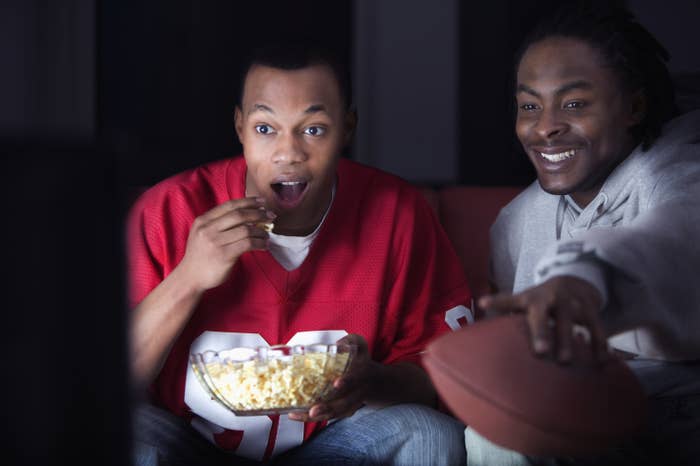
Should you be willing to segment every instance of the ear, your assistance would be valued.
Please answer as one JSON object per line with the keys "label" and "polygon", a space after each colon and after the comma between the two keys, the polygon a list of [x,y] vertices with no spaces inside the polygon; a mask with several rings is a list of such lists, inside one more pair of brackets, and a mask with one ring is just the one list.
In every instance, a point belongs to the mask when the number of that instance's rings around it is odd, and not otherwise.
{"label": "ear", "polygon": [[354,135],[357,126],[358,120],[358,115],[356,109],[352,108],[346,112],[344,126],[344,145],[347,146],[351,141]]}
{"label": "ear", "polygon": [[243,129],[243,119],[242,112],[239,106],[236,106],[235,109],[234,118],[235,130],[238,136],[239,142],[243,143],[242,137]]}
{"label": "ear", "polygon": [[628,127],[632,127],[637,125],[642,122],[647,113],[647,98],[644,89],[639,89],[632,94],[630,102],[630,112],[629,116]]}

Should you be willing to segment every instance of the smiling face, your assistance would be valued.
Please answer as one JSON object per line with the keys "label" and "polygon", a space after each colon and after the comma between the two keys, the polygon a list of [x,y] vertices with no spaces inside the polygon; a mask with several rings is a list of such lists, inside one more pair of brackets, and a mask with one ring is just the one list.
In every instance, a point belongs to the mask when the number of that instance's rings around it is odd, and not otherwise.
{"label": "smiling face", "polygon": [[325,65],[314,65],[296,70],[287,70],[258,65],[254,65],[246,75],[241,107],[236,109],[236,130],[242,145],[247,166],[246,191],[247,196],[261,196],[265,198],[267,207],[276,213],[275,232],[288,235],[307,235],[316,228],[329,204],[339,155],[351,132],[354,121],[345,109],[337,80],[331,68]]}
{"label": "smiling face", "polygon": [[610,172],[633,150],[637,143],[628,130],[642,119],[643,113],[643,98],[640,93],[632,93],[623,86],[618,75],[604,64],[601,54],[584,41],[572,38],[554,37],[529,45],[518,66],[516,96],[518,108],[516,124],[516,133],[535,168],[542,189],[553,194],[569,194],[582,208],[596,196]]}

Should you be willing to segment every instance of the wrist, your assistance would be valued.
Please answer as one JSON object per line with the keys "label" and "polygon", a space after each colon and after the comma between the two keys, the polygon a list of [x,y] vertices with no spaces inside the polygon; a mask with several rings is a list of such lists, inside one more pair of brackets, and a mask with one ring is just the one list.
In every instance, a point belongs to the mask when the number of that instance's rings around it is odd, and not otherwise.
{"label": "wrist", "polygon": [[201,295],[206,291],[206,287],[198,283],[193,274],[190,274],[187,265],[182,260],[165,279],[171,282],[175,293],[180,299],[187,300],[198,300]]}

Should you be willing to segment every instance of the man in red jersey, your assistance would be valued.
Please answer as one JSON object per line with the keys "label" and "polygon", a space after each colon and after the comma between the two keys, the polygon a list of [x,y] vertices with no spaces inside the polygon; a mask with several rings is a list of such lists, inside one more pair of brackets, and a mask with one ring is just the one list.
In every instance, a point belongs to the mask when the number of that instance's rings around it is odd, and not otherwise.
{"label": "man in red jersey", "polygon": [[[395,176],[339,158],[355,127],[347,75],[329,54],[305,47],[286,46],[262,49],[247,68],[234,125],[243,147],[244,156],[217,161],[174,176],[149,189],[131,209],[128,228],[130,301],[133,308],[130,330],[133,376],[139,385],[149,387],[150,403],[136,411],[136,454],[141,463],[257,462],[271,460],[291,464],[457,464],[464,462],[463,425],[434,409],[437,395],[417,359],[429,340],[471,318],[469,289],[457,258],[433,213],[418,191]],[[348,373],[334,382],[335,396],[302,414],[238,417],[209,398],[195,378],[188,362],[190,353],[234,347],[285,344],[333,343],[340,340],[357,344],[359,350]],[[258,225],[274,222],[271,233]]]}

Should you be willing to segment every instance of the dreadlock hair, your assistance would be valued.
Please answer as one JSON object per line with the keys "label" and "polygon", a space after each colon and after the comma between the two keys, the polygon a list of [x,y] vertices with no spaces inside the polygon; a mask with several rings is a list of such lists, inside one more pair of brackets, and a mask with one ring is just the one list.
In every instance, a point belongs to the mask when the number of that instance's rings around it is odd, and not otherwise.
{"label": "dreadlock hair", "polygon": [[674,88],[666,63],[669,58],[669,53],[649,31],[639,24],[632,13],[627,9],[624,0],[577,0],[566,2],[544,19],[529,33],[516,56],[516,70],[528,46],[548,38],[557,36],[583,40],[599,52],[603,58],[605,66],[609,67],[619,76],[621,84],[633,92],[641,90],[646,98],[646,113],[641,122],[630,129],[633,136],[641,142],[643,151],[648,149],[660,133],[664,123],[677,114]]}

